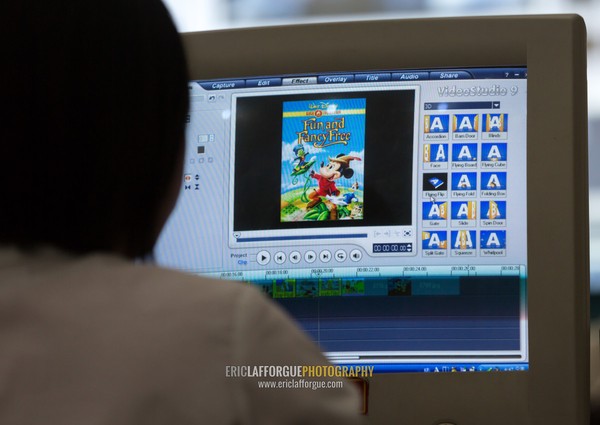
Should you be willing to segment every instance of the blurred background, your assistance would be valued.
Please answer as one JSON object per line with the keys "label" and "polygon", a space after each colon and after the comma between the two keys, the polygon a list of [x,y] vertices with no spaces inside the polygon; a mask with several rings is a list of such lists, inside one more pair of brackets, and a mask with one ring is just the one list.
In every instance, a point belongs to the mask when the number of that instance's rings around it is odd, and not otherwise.
{"label": "blurred background", "polygon": [[477,15],[576,13],[584,17],[588,32],[588,76],[590,201],[591,305],[591,317],[600,318],[600,120],[600,0],[320,0],[163,0],[171,12],[180,32],[186,32],[241,27],[348,20],[404,18]]}

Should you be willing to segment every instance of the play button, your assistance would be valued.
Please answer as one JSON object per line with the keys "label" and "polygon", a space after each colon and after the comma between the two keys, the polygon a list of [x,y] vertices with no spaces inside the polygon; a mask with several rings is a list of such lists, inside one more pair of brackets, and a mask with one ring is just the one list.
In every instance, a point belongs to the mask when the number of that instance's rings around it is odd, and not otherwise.
{"label": "play button", "polygon": [[265,265],[269,263],[271,259],[271,256],[269,252],[264,250],[261,251],[257,253],[257,260],[258,264],[263,265]]}

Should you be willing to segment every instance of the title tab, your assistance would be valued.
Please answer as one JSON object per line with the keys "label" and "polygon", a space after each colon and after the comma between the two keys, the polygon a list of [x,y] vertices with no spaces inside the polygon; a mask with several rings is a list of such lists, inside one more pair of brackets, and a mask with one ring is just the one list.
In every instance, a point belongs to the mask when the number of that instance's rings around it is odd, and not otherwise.
{"label": "title tab", "polygon": [[391,80],[391,74],[389,73],[372,73],[368,74],[356,74],[355,77],[355,82],[386,82]]}

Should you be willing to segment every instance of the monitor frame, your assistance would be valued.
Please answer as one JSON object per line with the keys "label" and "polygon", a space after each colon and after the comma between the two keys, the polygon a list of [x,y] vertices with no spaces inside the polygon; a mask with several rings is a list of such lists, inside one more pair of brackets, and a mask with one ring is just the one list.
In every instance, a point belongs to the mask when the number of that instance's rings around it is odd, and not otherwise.
{"label": "monitor frame", "polygon": [[[363,21],[224,30],[182,34],[189,64],[190,79],[201,80],[284,74],[392,69],[446,68],[526,66],[528,70],[527,87],[528,97],[527,135],[528,309],[530,368],[526,372],[381,374],[369,379],[368,412],[369,423],[451,424],[589,424],[589,283],[587,137],[586,32],[583,19],[576,15],[546,15],[540,16],[483,17]],[[335,48],[338,55],[329,54]]]}

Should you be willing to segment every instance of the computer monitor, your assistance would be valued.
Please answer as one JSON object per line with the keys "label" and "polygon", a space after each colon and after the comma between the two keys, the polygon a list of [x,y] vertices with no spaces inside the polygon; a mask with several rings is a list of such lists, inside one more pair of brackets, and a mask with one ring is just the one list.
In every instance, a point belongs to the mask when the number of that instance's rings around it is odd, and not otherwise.
{"label": "computer monitor", "polygon": [[156,247],[158,263],[192,273],[252,283],[282,305],[335,364],[369,366],[376,372],[369,379],[368,416],[373,423],[450,424],[584,424],[588,417],[588,291],[585,27],[578,16],[534,16],[375,21],[227,30],[183,35],[190,64],[190,105],[183,181],[179,201]]}

